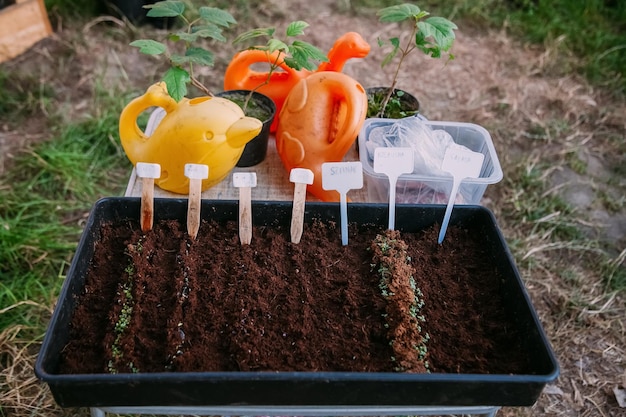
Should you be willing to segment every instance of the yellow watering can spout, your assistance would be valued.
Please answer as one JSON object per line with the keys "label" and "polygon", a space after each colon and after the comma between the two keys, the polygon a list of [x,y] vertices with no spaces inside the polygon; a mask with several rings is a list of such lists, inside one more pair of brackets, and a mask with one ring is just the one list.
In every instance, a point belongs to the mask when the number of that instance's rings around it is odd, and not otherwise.
{"label": "yellow watering can spout", "polygon": [[243,117],[231,125],[226,132],[227,139],[231,146],[235,148],[244,147],[250,140],[250,136],[255,137],[259,133],[258,126],[259,120],[251,117]]}
{"label": "yellow watering can spout", "polygon": [[[209,165],[209,176],[203,183],[203,191],[224,179],[236,164],[243,151],[244,145],[261,132],[262,122],[246,116],[238,105],[226,99],[214,97],[201,97],[190,100],[184,99],[177,103],[168,93],[164,83],[157,83],[149,88],[144,95],[133,100],[125,107],[120,116],[119,127],[120,139],[127,156],[134,166],[137,162],[157,163],[161,165],[162,176],[154,182],[165,190],[181,194],[188,194],[189,179],[184,175],[184,166],[188,163]],[[142,113],[153,107],[162,107],[166,114],[149,138],[138,126],[137,119]]]}

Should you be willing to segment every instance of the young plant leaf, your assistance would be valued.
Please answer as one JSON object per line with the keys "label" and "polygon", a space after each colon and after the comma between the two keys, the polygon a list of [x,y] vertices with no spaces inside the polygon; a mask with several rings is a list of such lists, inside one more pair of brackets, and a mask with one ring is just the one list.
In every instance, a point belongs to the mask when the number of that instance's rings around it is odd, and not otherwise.
{"label": "young plant leaf", "polygon": [[189,33],[181,31],[176,33],[169,36],[169,39],[175,42],[176,42],[181,40],[185,42],[192,43],[196,41],[198,37],[199,36],[195,33]]}
{"label": "young plant leaf", "polygon": [[267,48],[259,48],[262,49],[267,49],[268,53],[272,53],[276,51],[288,52],[290,50],[289,46],[282,41],[277,39],[276,39],[271,38],[267,43]]}
{"label": "young plant leaf", "polygon": [[165,44],[153,40],[145,39],[140,39],[142,40],[137,40],[130,43],[130,47],[131,46],[139,48],[140,52],[149,55],[159,55],[165,52],[167,49]]}
{"label": "young plant leaf", "polygon": [[289,49],[290,53],[300,68],[305,68],[312,71],[318,67],[312,61],[328,62],[327,56],[320,50],[316,47],[306,42],[295,40]]}
{"label": "young plant leaf", "polygon": [[144,8],[150,9],[147,13],[147,17],[177,17],[182,16],[185,10],[185,6],[183,2],[179,1],[160,1],[153,4],[145,5]]}
{"label": "young plant leaf", "polygon": [[179,67],[176,66],[169,69],[164,75],[163,80],[166,84],[169,95],[173,98],[178,102],[187,94],[187,84],[190,80],[190,76],[187,71]]}
{"label": "young plant leaf", "polygon": [[455,35],[454,30],[458,28],[455,24],[447,19],[440,17],[431,17],[423,21],[417,23],[419,29],[418,33],[419,37],[416,37],[416,46],[423,46],[431,43],[436,48],[440,49],[445,52],[451,48],[455,39]]}
{"label": "young plant leaf", "polygon": [[226,38],[222,34],[222,30],[218,27],[214,25],[207,25],[200,28],[195,28],[195,30],[190,33],[181,31],[176,33],[169,36],[169,39],[175,42],[182,40],[190,44],[196,42],[198,38],[204,38],[213,39],[218,41],[225,42]]}
{"label": "young plant leaf", "polygon": [[224,27],[228,27],[237,23],[233,16],[228,12],[224,10],[218,8],[212,7],[200,7],[199,12],[200,17],[205,21],[211,24]]}
{"label": "young plant leaf", "polygon": [[271,27],[269,28],[257,28],[243,33],[238,36],[234,39],[232,43],[235,44],[242,43],[256,38],[265,36],[272,37],[275,32],[275,28]]}
{"label": "young plant leaf", "polygon": [[214,54],[206,49],[198,47],[192,47],[187,50],[185,55],[189,60],[189,62],[196,64],[208,66],[214,66]]}
{"label": "young plant leaf", "polygon": [[301,35],[304,34],[304,29],[308,27],[310,25],[306,22],[302,21],[294,21],[289,24],[286,30],[286,36],[289,37],[296,37]]}
{"label": "young plant leaf", "polygon": [[378,14],[380,22],[400,22],[410,18],[417,20],[427,14],[426,12],[422,12],[418,6],[411,4],[404,4],[400,5],[392,6],[379,10],[377,14]]}
{"label": "young plant leaf", "polygon": [[[392,46],[392,50],[386,55],[381,63],[381,67],[384,67],[390,63],[397,54],[399,51],[400,47],[400,43],[399,38],[395,37],[390,39],[389,38],[389,42]],[[379,45],[384,45],[384,43],[383,42],[379,40]]]}
{"label": "young plant leaf", "polygon": [[186,57],[182,55],[176,54],[172,54],[169,58],[171,64],[178,67],[182,67],[188,63],[189,59]]}

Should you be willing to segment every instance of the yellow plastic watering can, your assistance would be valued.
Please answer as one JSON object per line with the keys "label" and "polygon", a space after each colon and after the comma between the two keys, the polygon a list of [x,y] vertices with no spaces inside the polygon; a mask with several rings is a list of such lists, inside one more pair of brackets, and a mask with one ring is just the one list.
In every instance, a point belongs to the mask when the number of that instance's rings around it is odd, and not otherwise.
{"label": "yellow plastic watering can", "polygon": [[[246,144],[258,134],[262,127],[262,122],[254,118],[246,117],[240,107],[227,99],[205,96],[176,102],[167,92],[166,84],[161,82],[151,86],[145,94],[131,101],[122,111],[119,123],[119,132],[122,146],[129,159],[135,166],[137,162],[157,163],[161,165],[161,178],[154,181],[158,186],[165,190],[181,194],[188,194],[189,180],[184,174],[184,166],[188,163],[209,165],[209,177],[202,182],[202,190],[206,190],[224,179],[236,164],[241,155]],[[149,138],[137,125],[137,116],[152,107],[162,107],[166,114]]]}

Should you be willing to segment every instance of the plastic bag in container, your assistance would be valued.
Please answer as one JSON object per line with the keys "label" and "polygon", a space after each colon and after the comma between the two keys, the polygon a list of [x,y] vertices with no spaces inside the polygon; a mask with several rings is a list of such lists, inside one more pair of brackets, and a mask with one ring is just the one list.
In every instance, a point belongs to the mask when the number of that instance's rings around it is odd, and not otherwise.
{"label": "plastic bag in container", "polygon": [[[441,169],[446,149],[451,146],[467,149],[466,147],[455,143],[451,135],[444,130],[439,129],[433,130],[418,117],[406,117],[388,125],[372,128],[366,144],[369,159],[373,160],[375,149],[379,147],[407,147],[413,149],[414,157],[414,169],[412,174],[433,177],[451,178],[449,173]],[[446,193],[450,190],[443,184],[440,190],[436,187],[432,191],[436,194],[445,198],[436,198],[437,202],[447,201]],[[416,184],[416,186],[424,186],[424,184]]]}

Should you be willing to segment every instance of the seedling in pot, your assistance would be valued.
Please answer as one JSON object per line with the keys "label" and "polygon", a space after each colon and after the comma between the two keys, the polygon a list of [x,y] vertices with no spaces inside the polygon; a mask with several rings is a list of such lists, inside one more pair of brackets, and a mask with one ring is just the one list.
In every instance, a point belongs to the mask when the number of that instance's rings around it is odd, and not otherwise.
{"label": "seedling in pot", "polygon": [[187,225],[188,234],[192,239],[196,238],[199,229],[200,221],[202,180],[208,178],[209,168],[207,165],[199,164],[186,164],[184,169],[185,171],[185,176],[189,178],[189,191],[188,202]]}
{"label": "seedling in pot", "polygon": [[241,34],[233,40],[233,45],[242,44],[259,38],[263,38],[267,39],[265,44],[249,46],[246,50],[256,50],[264,52],[267,58],[266,62],[268,66],[268,70],[264,79],[259,82],[259,84],[252,88],[242,107],[245,113],[250,99],[254,93],[271,82],[273,74],[282,67],[287,67],[296,70],[300,70],[305,69],[313,72],[317,67],[314,61],[327,62],[328,58],[320,49],[305,41],[296,38],[304,34],[304,30],[310,25],[304,21],[292,21],[287,27],[284,34],[284,38],[276,37],[276,28],[274,27],[252,29]]}
{"label": "seedling in pot", "polygon": [[[388,66],[399,53],[398,63],[394,72],[391,85],[382,103],[378,118],[382,117],[390,100],[398,82],[398,78],[406,58],[415,50],[419,50],[428,56],[435,58],[440,58],[447,53],[449,60],[454,59],[453,55],[449,53],[455,39],[456,24],[445,18],[432,16],[427,12],[420,9],[417,5],[406,3],[400,5],[392,6],[381,9],[377,13],[381,22],[388,23],[397,23],[401,25],[406,22],[410,30],[391,37],[386,41],[378,39],[379,47],[389,43],[393,49],[382,60],[381,67]],[[404,41],[404,46],[400,45]]]}
{"label": "seedling in pot", "polygon": [[137,176],[142,179],[141,208],[140,219],[141,228],[144,233],[152,229],[154,216],[154,180],[160,178],[161,174],[161,168],[159,164],[138,162],[136,165]]}
{"label": "seedling in pot", "polygon": [[252,223],[251,188],[256,187],[257,183],[256,173],[240,172],[233,174],[233,185],[239,189],[239,234],[241,245],[247,245],[251,243],[252,235]]}
{"label": "seedling in pot", "polygon": [[166,0],[143,6],[149,10],[146,16],[158,18],[172,18],[181,20],[184,24],[184,30],[168,33],[166,39],[176,44],[183,44],[184,54],[178,54],[171,51],[165,42],[149,39],[141,39],[134,41],[129,45],[139,48],[140,52],[149,55],[164,57],[171,66],[164,75],[163,80],[171,97],[179,102],[187,93],[187,85],[191,84],[207,95],[212,95],[208,88],[196,78],[194,69],[197,64],[210,67],[214,66],[214,54],[200,45],[201,40],[227,41],[222,33],[223,29],[238,23],[229,12],[215,7],[201,7],[197,9],[191,6],[189,2]]}
{"label": "seedling in pot", "polygon": [[363,171],[361,161],[355,162],[328,162],[322,164],[322,188],[325,190],[336,190],[340,195],[340,210],[342,245],[348,245],[348,227],[347,204],[347,192],[352,189],[359,189],[363,187]]}
{"label": "seedling in pot", "polygon": [[396,185],[398,177],[403,174],[413,172],[414,166],[414,157],[413,150],[409,148],[382,147],[375,149],[374,157],[373,168],[376,173],[382,173],[386,174],[389,180],[389,215],[388,230],[394,230],[395,224]]}
{"label": "seedling in pot", "polygon": [[443,242],[447,229],[456,197],[462,180],[466,178],[477,178],[480,174],[484,157],[483,153],[474,152],[459,145],[451,144],[446,150],[442,164],[442,170],[450,173],[453,177],[453,183],[444,217],[438,238],[438,245]]}
{"label": "seedling in pot", "polygon": [[303,232],[303,227],[307,185],[313,184],[314,175],[311,170],[303,168],[293,168],[290,172],[290,181],[294,183],[294,195],[291,225],[291,243],[299,243]]}

